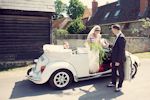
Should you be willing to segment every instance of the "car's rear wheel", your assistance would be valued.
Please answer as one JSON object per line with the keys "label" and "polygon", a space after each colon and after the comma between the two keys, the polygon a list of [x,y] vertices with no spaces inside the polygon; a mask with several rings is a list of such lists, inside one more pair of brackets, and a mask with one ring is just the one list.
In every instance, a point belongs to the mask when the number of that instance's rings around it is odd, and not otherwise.
{"label": "car's rear wheel", "polygon": [[73,76],[71,72],[67,70],[58,70],[54,72],[50,78],[49,82],[52,87],[56,89],[63,89],[69,86],[70,82],[71,84],[73,80]]}

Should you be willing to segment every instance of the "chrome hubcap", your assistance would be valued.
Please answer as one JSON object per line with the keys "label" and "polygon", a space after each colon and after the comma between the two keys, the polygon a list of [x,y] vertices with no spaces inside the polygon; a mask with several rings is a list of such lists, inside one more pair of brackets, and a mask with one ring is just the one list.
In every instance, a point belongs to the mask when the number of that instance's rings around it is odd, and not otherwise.
{"label": "chrome hubcap", "polygon": [[56,86],[61,88],[66,86],[69,82],[70,79],[68,74],[65,72],[60,72],[56,74],[54,78],[54,83]]}

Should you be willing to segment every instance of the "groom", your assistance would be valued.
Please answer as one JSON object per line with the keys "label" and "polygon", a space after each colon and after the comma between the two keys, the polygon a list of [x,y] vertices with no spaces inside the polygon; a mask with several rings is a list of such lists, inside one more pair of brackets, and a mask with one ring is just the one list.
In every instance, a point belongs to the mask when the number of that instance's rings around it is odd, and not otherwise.
{"label": "groom", "polygon": [[[124,34],[121,32],[121,28],[120,25],[116,24],[115,24],[111,26],[111,29],[113,33],[116,37],[116,39],[113,47],[112,50],[111,60],[112,60],[111,64],[112,68],[112,77],[111,82],[106,86],[111,87],[117,87],[115,88],[116,93],[117,92],[119,92],[121,90],[124,79],[124,70],[125,54],[125,48],[126,42]],[[117,86],[116,85],[117,77],[117,69],[119,73],[119,84],[118,82]]]}

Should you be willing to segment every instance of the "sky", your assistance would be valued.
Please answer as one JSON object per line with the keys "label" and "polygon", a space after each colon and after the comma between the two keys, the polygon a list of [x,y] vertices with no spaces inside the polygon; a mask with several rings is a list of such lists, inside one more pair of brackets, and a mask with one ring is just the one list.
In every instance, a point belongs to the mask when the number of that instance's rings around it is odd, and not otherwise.
{"label": "sky", "polygon": [[[118,0],[95,0],[97,1],[99,6],[104,5],[107,3],[109,3],[117,1]],[[88,8],[91,8],[92,6],[92,1],[94,0],[78,0],[80,1],[84,4],[82,5],[88,6]],[[65,4],[69,4],[67,3],[71,0],[62,0]]]}

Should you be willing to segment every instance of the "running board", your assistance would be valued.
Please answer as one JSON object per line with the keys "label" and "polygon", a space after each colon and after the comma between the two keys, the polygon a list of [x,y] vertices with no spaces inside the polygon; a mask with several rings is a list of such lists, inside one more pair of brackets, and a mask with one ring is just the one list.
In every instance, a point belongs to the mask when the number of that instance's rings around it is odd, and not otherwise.
{"label": "running board", "polygon": [[105,74],[93,75],[92,76],[82,77],[78,78],[77,81],[82,81],[86,80],[93,79],[101,77],[111,76],[111,73],[107,73]]}

